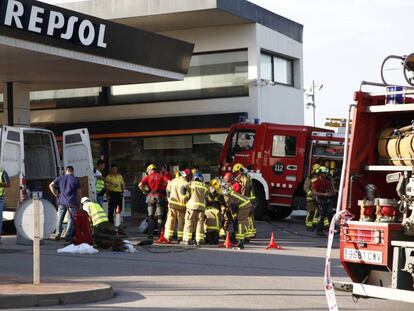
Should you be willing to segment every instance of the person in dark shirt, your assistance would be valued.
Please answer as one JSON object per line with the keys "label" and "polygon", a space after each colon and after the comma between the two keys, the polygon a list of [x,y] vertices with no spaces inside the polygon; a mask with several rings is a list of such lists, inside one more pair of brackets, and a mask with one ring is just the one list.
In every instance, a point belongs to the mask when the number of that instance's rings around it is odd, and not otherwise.
{"label": "person in dark shirt", "polygon": [[331,204],[332,202],[332,198],[335,194],[335,190],[331,180],[328,177],[329,171],[326,167],[322,166],[319,169],[318,178],[313,185],[313,193],[316,198],[317,205],[319,214],[319,221],[317,231],[317,235],[325,236],[324,229],[324,220],[327,216],[330,223],[333,216]]}
{"label": "person in dark shirt", "polygon": [[72,216],[76,210],[79,205],[79,201],[81,196],[81,189],[80,182],[78,178],[74,176],[74,168],[71,166],[67,166],[65,170],[65,174],[56,178],[55,180],[50,183],[49,187],[54,196],[58,199],[57,227],[56,230],[56,239],[60,239],[62,234],[62,227],[63,221],[67,211],[69,211],[68,223],[67,224],[66,237],[65,235],[66,240],[71,241],[74,235],[74,229]]}

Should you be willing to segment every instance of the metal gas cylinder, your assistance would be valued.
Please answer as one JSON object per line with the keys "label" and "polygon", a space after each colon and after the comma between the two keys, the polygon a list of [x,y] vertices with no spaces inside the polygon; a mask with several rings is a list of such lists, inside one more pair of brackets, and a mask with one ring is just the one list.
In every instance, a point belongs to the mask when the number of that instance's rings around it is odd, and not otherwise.
{"label": "metal gas cylinder", "polygon": [[381,198],[377,198],[376,200],[375,198],[376,212],[376,221],[379,222],[394,222],[398,221],[398,204],[396,200],[395,199]]}

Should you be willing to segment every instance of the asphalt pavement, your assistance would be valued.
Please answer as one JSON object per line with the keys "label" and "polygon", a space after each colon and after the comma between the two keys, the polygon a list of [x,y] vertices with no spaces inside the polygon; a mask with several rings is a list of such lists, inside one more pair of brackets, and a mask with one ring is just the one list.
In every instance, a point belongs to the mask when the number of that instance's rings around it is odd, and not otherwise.
{"label": "asphalt pavement", "polygon": [[[280,222],[263,221],[258,223],[258,237],[243,250],[222,249],[215,246],[195,247],[184,247],[174,244],[168,245],[137,247],[138,253],[129,254],[112,252],[107,250],[95,255],[72,255],[55,253],[57,249],[63,247],[63,241],[46,241],[42,248],[42,257],[41,270],[43,279],[73,282],[102,282],[111,285],[115,292],[115,298],[93,303],[73,305],[42,307],[42,310],[226,310],[328,310],[324,291],[323,278],[327,239],[306,231],[303,224],[303,219],[294,218]],[[0,277],[23,277],[30,279],[32,272],[32,251],[30,246],[15,245],[15,236],[3,236],[3,243],[0,247]],[[411,304],[371,299],[354,301],[348,293],[336,292],[340,310],[414,310]],[[333,252],[332,275],[335,280],[349,281],[339,262],[338,238],[335,239]],[[129,240],[136,242],[144,238],[136,233],[138,222],[128,225]],[[284,250],[265,250],[272,231],[275,233],[277,242]]]}

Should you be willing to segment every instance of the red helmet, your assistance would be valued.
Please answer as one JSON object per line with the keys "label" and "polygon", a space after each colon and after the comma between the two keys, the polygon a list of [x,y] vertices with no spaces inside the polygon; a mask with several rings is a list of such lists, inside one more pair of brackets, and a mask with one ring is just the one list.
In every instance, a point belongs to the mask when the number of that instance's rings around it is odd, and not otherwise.
{"label": "red helmet", "polygon": [[225,182],[230,183],[233,181],[233,177],[232,173],[229,172],[225,174],[224,177],[223,176]]}

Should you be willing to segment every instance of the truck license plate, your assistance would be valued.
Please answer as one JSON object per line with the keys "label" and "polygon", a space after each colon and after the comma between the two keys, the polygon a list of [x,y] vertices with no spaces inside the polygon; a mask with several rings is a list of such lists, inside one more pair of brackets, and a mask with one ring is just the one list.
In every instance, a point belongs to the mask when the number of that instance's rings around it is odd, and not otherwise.
{"label": "truck license plate", "polygon": [[382,252],[374,251],[357,250],[348,248],[344,248],[344,259],[346,260],[359,262],[364,263],[382,263]]}

